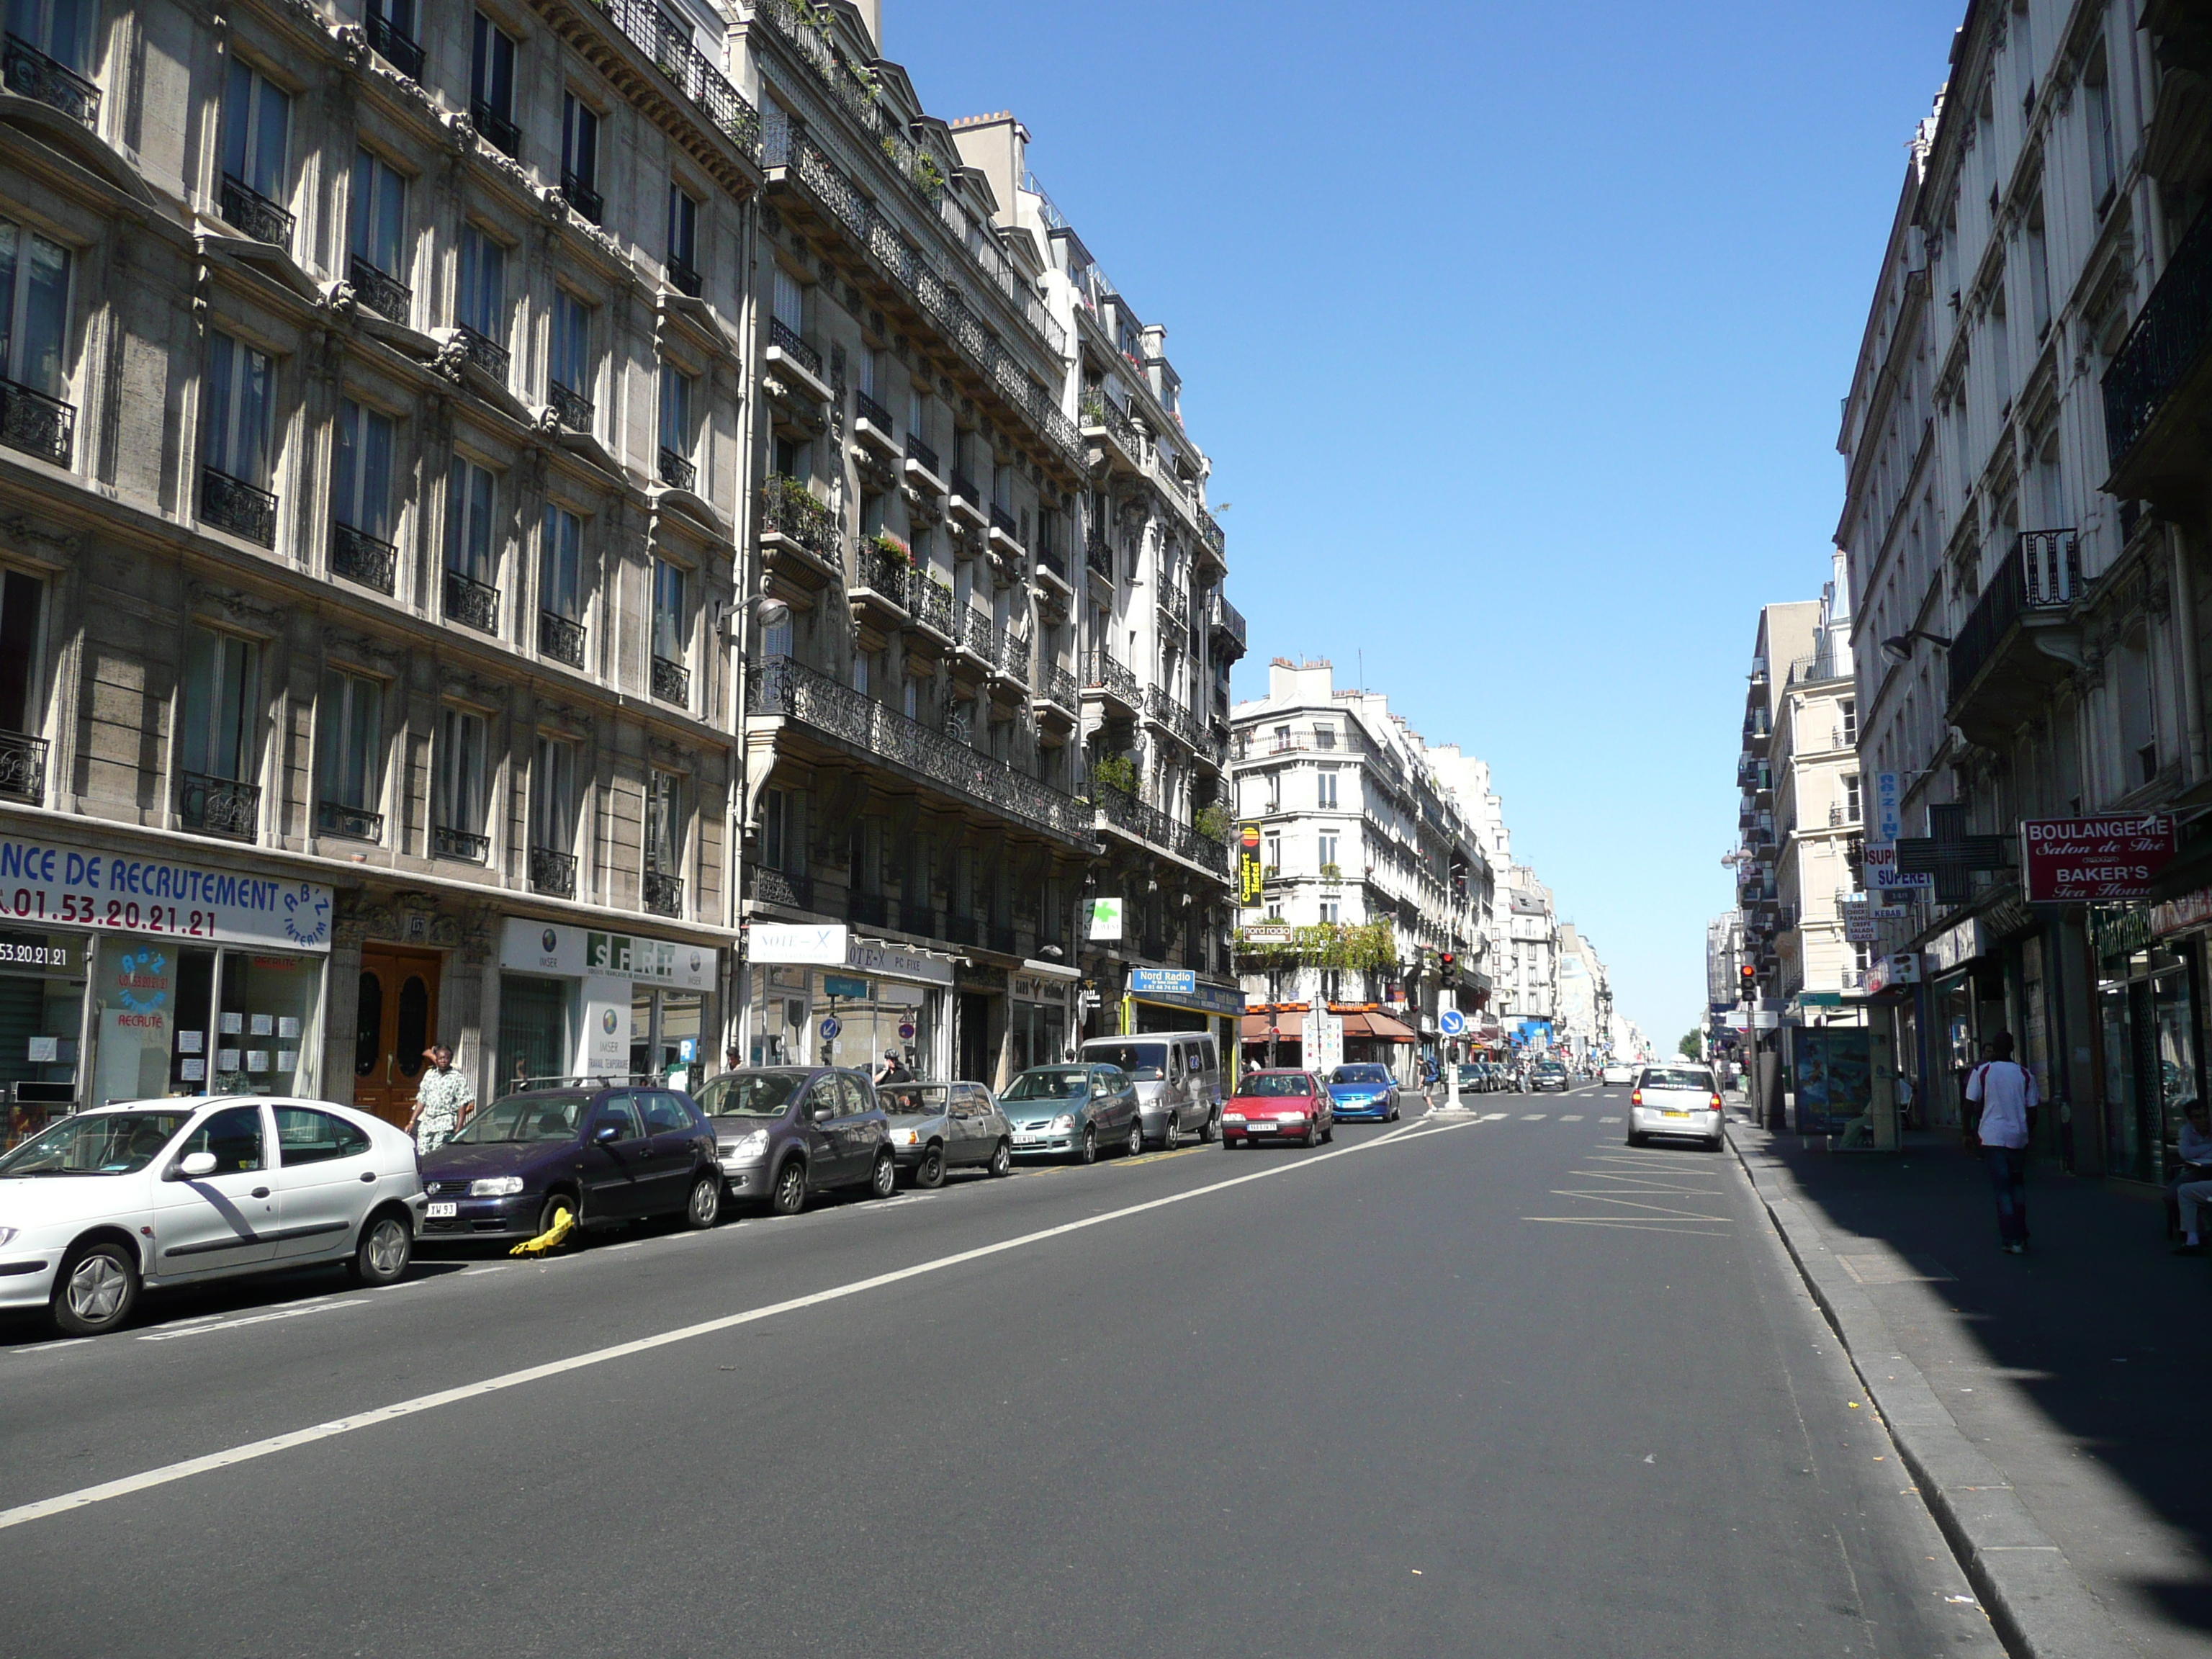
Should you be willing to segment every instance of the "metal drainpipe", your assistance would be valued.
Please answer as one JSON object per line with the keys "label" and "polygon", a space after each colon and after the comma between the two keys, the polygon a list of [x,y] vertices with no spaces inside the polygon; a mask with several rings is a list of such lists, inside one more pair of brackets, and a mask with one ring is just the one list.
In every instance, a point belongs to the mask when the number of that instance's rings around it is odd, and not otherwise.
{"label": "metal drainpipe", "polygon": [[754,371],[760,311],[757,241],[760,204],[757,196],[740,206],[739,244],[745,252],[740,329],[739,427],[746,440],[738,446],[736,531],[733,568],[733,615],[727,641],[730,724],[734,750],[733,784],[726,812],[725,899],[726,924],[733,937],[723,990],[721,1042],[749,1051],[749,1000],[744,994],[750,979],[742,942],[744,854],[749,764],[746,740],[748,663],[750,659],[753,616],[751,507],[757,488],[755,472],[759,434],[756,425],[760,391]]}
{"label": "metal drainpipe", "polygon": [[2186,738],[2185,782],[2191,787],[2203,780],[2206,769],[2206,752],[2203,691],[2200,676],[2196,604],[2183,532],[2178,525],[2166,526],[2173,592],[2173,616],[2178,634]]}

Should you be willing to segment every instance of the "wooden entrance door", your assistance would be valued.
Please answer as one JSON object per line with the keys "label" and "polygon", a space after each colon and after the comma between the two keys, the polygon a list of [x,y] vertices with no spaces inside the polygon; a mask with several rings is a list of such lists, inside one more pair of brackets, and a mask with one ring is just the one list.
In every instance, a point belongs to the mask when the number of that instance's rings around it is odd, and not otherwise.
{"label": "wooden entrance door", "polygon": [[437,1038],[436,1022],[441,959],[436,954],[374,948],[364,950],[360,975],[355,1058],[355,1105],[402,1127],[412,1113],[417,1081],[427,1066],[422,1053]]}

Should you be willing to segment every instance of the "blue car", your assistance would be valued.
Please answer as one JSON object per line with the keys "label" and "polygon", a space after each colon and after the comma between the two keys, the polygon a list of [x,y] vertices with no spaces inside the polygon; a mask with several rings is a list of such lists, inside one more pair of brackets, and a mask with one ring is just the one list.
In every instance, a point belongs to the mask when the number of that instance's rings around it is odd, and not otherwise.
{"label": "blue car", "polygon": [[1333,1114],[1336,1121],[1366,1120],[1393,1122],[1400,1118],[1399,1087],[1387,1067],[1380,1064],[1356,1063],[1338,1066],[1328,1076],[1328,1089],[1334,1103]]}

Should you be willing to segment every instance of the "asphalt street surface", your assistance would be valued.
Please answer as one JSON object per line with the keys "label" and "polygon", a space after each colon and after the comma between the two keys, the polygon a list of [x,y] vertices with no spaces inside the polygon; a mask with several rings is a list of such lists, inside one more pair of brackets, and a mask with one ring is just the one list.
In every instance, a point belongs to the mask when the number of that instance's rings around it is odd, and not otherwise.
{"label": "asphalt street surface", "polygon": [[328,1270],[149,1299],[132,1328],[91,1342],[55,1340],[33,1322],[0,1322],[0,1656],[811,1655],[971,1656],[1913,1655],[1999,1653],[1989,1626],[1730,1156],[1622,1145],[1623,1090],[1567,1095],[1469,1097],[1469,1116],[1351,1127],[1321,1150],[1203,1148],[1030,1173],[695,1232],[647,1228],[536,1264],[487,1254],[427,1257],[398,1288],[356,1292]]}

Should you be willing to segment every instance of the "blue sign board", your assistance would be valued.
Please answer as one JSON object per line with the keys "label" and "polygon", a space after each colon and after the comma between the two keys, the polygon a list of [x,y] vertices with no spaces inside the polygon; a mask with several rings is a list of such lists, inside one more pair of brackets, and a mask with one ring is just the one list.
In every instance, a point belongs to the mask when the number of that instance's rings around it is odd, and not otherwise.
{"label": "blue sign board", "polygon": [[1466,1022],[1463,1015],[1457,1009],[1444,1010],[1439,1016],[1439,1029],[1442,1034],[1448,1037],[1457,1037],[1464,1034],[1466,1028]]}
{"label": "blue sign board", "polygon": [[838,1036],[842,1027],[840,1020],[833,1015],[823,1018],[820,1023],[820,1034],[825,1041],[833,1040]]}
{"label": "blue sign board", "polygon": [[1129,970],[1127,989],[1130,995],[1162,994],[1192,995],[1197,989],[1195,970],[1133,968]]}
{"label": "blue sign board", "polygon": [[824,977],[824,994],[830,997],[866,1000],[869,995],[869,982],[865,979],[827,974]]}

